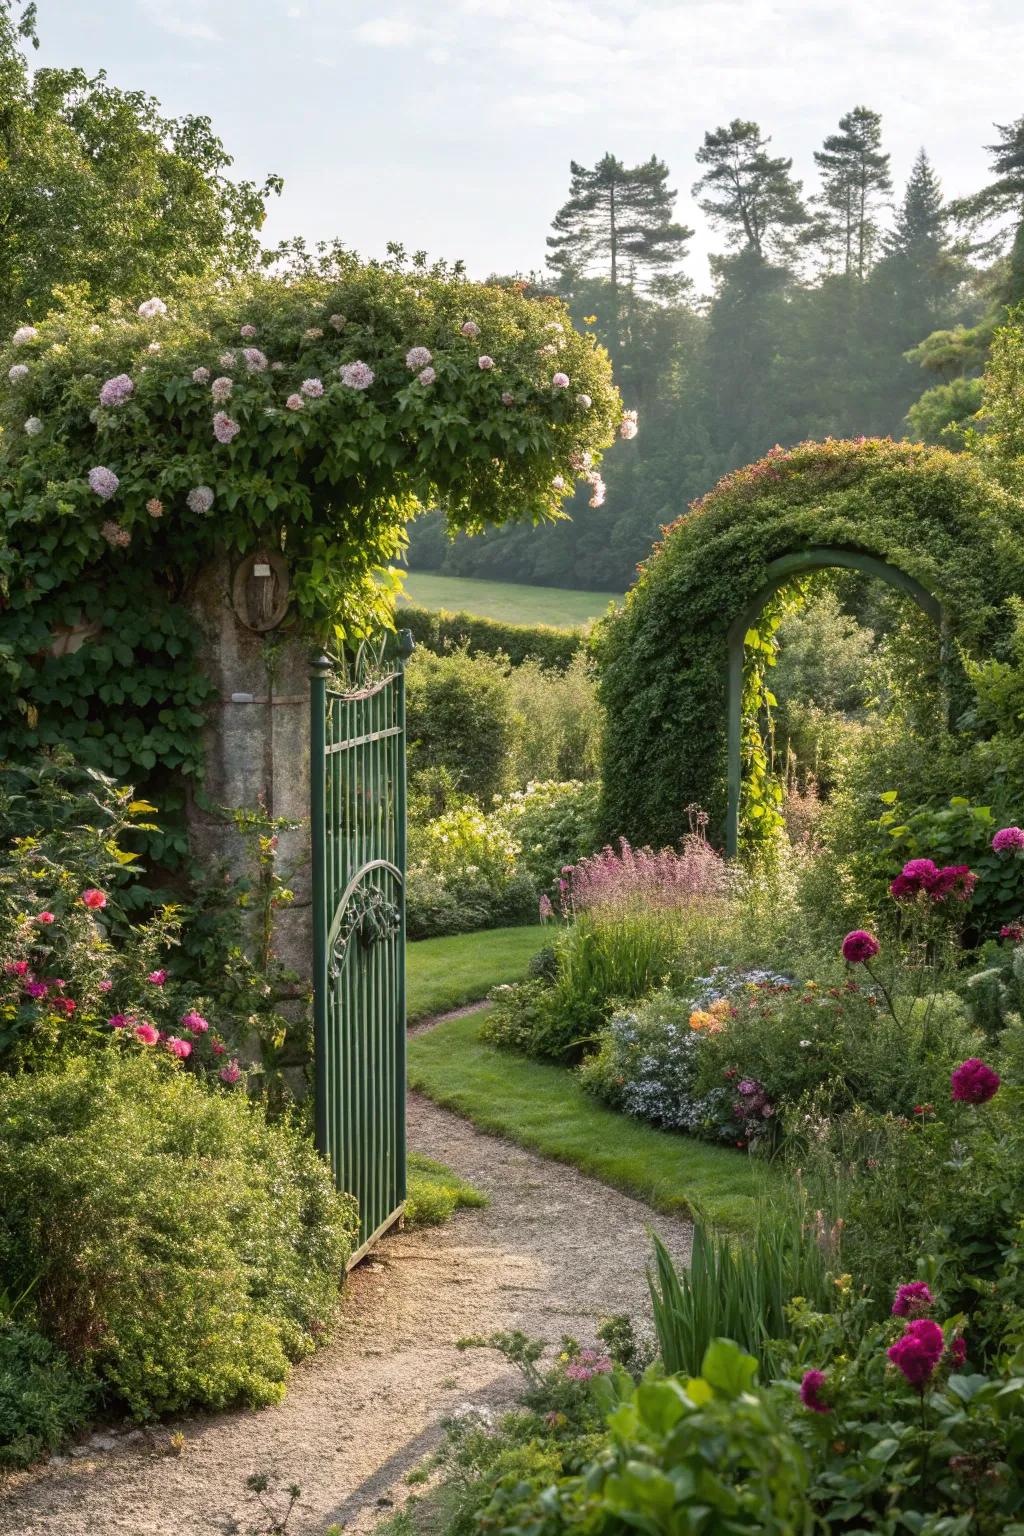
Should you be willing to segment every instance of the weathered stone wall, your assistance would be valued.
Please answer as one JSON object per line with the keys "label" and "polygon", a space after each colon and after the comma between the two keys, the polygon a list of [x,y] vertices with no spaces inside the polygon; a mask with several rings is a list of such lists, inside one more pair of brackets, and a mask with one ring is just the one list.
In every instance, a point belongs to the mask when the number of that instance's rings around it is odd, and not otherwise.
{"label": "weathered stone wall", "polygon": [[[226,560],[208,568],[194,588],[192,607],[201,636],[202,666],[217,688],[204,731],[205,783],[189,800],[189,837],[194,855],[213,871],[223,866],[235,876],[254,875],[243,836],[223,813],[223,808],[255,809],[261,801],[268,815],[298,822],[297,828],[281,833],[277,853],[277,870],[296,896],[294,902],[274,913],[273,952],[277,960],[300,977],[299,993],[306,992],[312,973],[311,858],[309,818],[310,748],[309,713],[309,643],[286,625],[267,634],[255,633],[238,619],[231,602],[232,565]],[[298,995],[281,1010],[296,1017],[304,1011],[304,1000]]]}

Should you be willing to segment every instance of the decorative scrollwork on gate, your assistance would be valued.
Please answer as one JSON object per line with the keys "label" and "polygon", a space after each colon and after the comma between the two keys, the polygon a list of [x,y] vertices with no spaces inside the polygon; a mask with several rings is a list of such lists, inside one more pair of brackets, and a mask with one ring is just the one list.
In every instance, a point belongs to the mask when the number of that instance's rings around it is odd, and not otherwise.
{"label": "decorative scrollwork on gate", "polygon": [[388,940],[398,933],[401,925],[401,910],[378,886],[367,886],[354,893],[345,910],[333,943],[330,973],[333,979],[337,978],[352,940],[357,939],[363,950],[369,950],[376,944]]}

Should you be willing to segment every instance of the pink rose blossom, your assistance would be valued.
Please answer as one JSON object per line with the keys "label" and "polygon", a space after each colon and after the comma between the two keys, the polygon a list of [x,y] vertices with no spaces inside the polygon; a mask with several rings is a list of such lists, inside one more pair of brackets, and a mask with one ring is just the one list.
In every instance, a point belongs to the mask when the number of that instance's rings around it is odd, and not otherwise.
{"label": "pink rose blossom", "polygon": [[1001,1080],[999,1075],[978,1058],[969,1058],[955,1068],[951,1075],[951,1096],[954,1101],[976,1104],[986,1103],[992,1099],[1000,1087]]}
{"label": "pink rose blossom", "polygon": [[563,372],[556,372],[552,378],[552,387],[558,389],[563,389],[569,386],[570,382],[569,376]]}
{"label": "pink rose blossom", "polygon": [[887,1350],[888,1358],[902,1373],[910,1385],[921,1391],[934,1373],[944,1351],[944,1340],[941,1327],[931,1319],[921,1318],[910,1323],[902,1337]]}
{"label": "pink rose blossom", "polygon": [[94,911],[101,910],[106,907],[108,900],[107,895],[97,888],[88,888],[83,891],[80,899],[82,904],[90,910]]}
{"label": "pink rose blossom", "polygon": [[137,1039],[143,1044],[147,1046],[153,1046],[159,1041],[159,1033],[154,1026],[148,1023],[143,1023],[136,1026],[134,1032]]}
{"label": "pink rose blossom", "polygon": [[183,1027],[195,1033],[201,1034],[209,1031],[209,1022],[195,1010],[191,1010],[182,1016],[180,1022]]}
{"label": "pink rose blossom", "polygon": [[187,1059],[192,1053],[192,1043],[171,1035],[166,1041],[167,1049],[176,1057],[181,1060]]}
{"label": "pink rose blossom", "polygon": [[108,1025],[112,1030],[119,1031],[129,1026],[132,1022],[131,1017],[122,1013],[116,1013],[108,1019]]}
{"label": "pink rose blossom", "polygon": [[857,964],[864,963],[878,954],[880,947],[878,940],[869,932],[862,930],[854,930],[845,937],[842,944],[842,956],[848,963]]}
{"label": "pink rose blossom", "polygon": [[148,983],[161,988],[166,982],[168,973],[163,969],[157,969],[147,974],[146,979]]}
{"label": "pink rose blossom", "polygon": [[117,492],[119,485],[119,479],[110,469],[104,466],[96,466],[89,471],[88,478],[88,483],[93,492],[104,500],[110,499]]}
{"label": "pink rose blossom", "polygon": [[105,381],[101,388],[99,395],[100,404],[106,407],[115,407],[125,402],[134,393],[134,384],[129,375],[123,373]]}
{"label": "pink rose blossom", "polygon": [[921,1280],[900,1285],[897,1289],[890,1313],[895,1316],[912,1318],[924,1315],[933,1305],[933,1298],[927,1283]]}
{"label": "pink rose blossom", "polygon": [[112,548],[127,548],[131,542],[131,533],[115,521],[108,520],[103,523],[100,530],[101,535]]}
{"label": "pink rose blossom", "polygon": [[191,489],[186,499],[189,509],[198,514],[205,514],[209,512],[214,502],[214,492],[204,484]]}
{"label": "pink rose blossom", "polygon": [[365,390],[373,384],[375,376],[373,370],[364,362],[358,360],[352,363],[344,365],[339,370],[342,383],[347,387],[359,391]]}
{"label": "pink rose blossom", "polygon": [[799,1391],[801,1400],[805,1407],[814,1413],[825,1414],[831,1412],[831,1407],[822,1394],[827,1384],[827,1377],[821,1370],[811,1369],[804,1373]]}
{"label": "pink rose blossom", "polygon": [[212,420],[213,434],[218,442],[225,445],[230,444],[241,429],[239,423],[229,416],[226,412],[220,411],[215,414]]}

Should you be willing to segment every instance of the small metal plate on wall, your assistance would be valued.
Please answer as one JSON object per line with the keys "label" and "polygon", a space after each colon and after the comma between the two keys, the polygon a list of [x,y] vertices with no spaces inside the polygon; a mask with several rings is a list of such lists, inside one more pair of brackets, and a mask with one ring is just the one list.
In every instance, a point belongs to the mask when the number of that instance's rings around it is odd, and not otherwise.
{"label": "small metal plate on wall", "polygon": [[245,558],[237,568],[233,577],[231,596],[233,610],[242,624],[256,632],[264,632],[279,626],[287,613],[290,585],[286,561],[280,553],[261,550]]}

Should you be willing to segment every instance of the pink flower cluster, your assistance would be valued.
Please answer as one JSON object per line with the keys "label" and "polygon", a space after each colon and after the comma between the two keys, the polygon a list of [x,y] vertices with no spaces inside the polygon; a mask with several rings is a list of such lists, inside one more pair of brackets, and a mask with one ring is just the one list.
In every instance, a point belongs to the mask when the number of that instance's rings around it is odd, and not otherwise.
{"label": "pink flower cluster", "polygon": [[959,901],[969,900],[978,878],[966,865],[950,865],[939,869],[931,859],[919,858],[908,861],[901,872],[890,884],[890,893],[896,901],[911,901],[922,895],[936,903],[951,897]]}
{"label": "pink flower cluster", "polygon": [[922,1281],[904,1283],[898,1287],[891,1309],[891,1314],[898,1317],[915,1318],[925,1315],[932,1307],[934,1303],[932,1294],[927,1283]]}
{"label": "pink flower cluster", "polygon": [[565,1365],[565,1375],[568,1380],[579,1382],[588,1382],[598,1375],[609,1374],[612,1369],[612,1362],[608,1356],[592,1349],[584,1349]]}
{"label": "pink flower cluster", "polygon": [[360,391],[365,390],[373,384],[375,377],[373,370],[364,361],[358,360],[352,363],[344,365],[339,369],[341,381],[346,387]]}
{"label": "pink flower cluster", "polygon": [[998,830],[992,839],[992,849],[997,852],[1018,851],[1024,848],[1024,829],[1014,826],[1010,826]]}
{"label": "pink flower cluster", "polygon": [[800,1385],[800,1398],[805,1407],[814,1413],[825,1414],[831,1412],[831,1406],[824,1396],[827,1380],[825,1373],[817,1369],[812,1369],[805,1372]]}
{"label": "pink flower cluster", "polygon": [[225,445],[230,444],[241,429],[240,424],[223,411],[218,411],[214,416],[212,421],[213,433],[218,442]]}
{"label": "pink flower cluster", "polygon": [[933,1375],[943,1355],[945,1346],[942,1328],[933,1320],[926,1318],[918,1318],[909,1323],[903,1335],[887,1351],[888,1358],[902,1373],[910,1385],[921,1391]]}
{"label": "pink flower cluster", "polygon": [[637,905],[670,910],[726,895],[730,885],[730,873],[721,857],[700,834],[690,834],[683,839],[681,850],[635,848],[623,837],[617,850],[607,845],[603,851],[563,870],[568,903],[577,911]]}
{"label": "pink flower cluster", "polygon": [[90,487],[94,493],[104,500],[108,500],[116,493],[120,483],[116,474],[105,466],[96,466],[90,470],[87,478]]}

